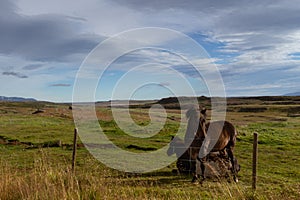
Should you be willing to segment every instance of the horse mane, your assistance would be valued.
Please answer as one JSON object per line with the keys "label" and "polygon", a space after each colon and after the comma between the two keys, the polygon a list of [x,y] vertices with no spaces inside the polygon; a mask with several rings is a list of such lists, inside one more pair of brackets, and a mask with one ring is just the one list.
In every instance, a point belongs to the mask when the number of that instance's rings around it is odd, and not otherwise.
{"label": "horse mane", "polygon": [[193,105],[187,110],[186,114],[186,118],[188,119],[193,118],[198,118],[200,117],[199,110],[198,112],[199,108],[195,105]]}
{"label": "horse mane", "polygon": [[195,136],[197,132],[199,124],[199,120],[200,114],[199,109],[196,105],[192,105],[188,110],[187,109],[186,116],[188,120],[187,128],[184,139],[184,142],[186,146],[190,146],[190,145],[194,139]]}

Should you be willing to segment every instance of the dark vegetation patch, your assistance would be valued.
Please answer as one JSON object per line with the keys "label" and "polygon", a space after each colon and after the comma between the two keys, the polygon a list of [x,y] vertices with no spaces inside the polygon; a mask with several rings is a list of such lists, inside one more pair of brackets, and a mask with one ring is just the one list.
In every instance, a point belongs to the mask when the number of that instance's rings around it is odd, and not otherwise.
{"label": "dark vegetation patch", "polygon": [[0,144],[6,144],[8,140],[7,137],[4,136],[0,136]]}
{"label": "dark vegetation patch", "polygon": [[[68,149],[73,148],[73,144],[63,144],[61,140],[58,140],[48,141],[40,143],[24,142],[20,141],[17,139],[11,139],[4,136],[0,136],[0,144],[5,145],[18,146],[22,146],[26,148],[24,149],[29,149],[44,148],[61,147],[65,149]],[[77,148],[81,148],[85,146],[81,143],[77,143]]]}
{"label": "dark vegetation patch", "polygon": [[294,96],[295,97],[291,96],[259,96],[257,97],[241,97],[244,99],[256,100],[267,101],[299,101],[300,99],[300,97]]}
{"label": "dark vegetation patch", "polygon": [[265,105],[295,105],[300,104],[300,101],[273,101],[269,102],[264,102]]}
{"label": "dark vegetation patch", "polygon": [[265,107],[243,107],[239,109],[239,112],[251,112],[255,113],[259,112],[263,112],[267,111],[267,108]]}
{"label": "dark vegetation patch", "polygon": [[300,117],[300,106],[296,106],[298,107],[292,107],[288,108],[287,112],[287,116],[290,117]]}
{"label": "dark vegetation patch", "polygon": [[128,149],[132,149],[146,151],[152,151],[157,150],[157,148],[151,147],[143,147],[131,144],[125,147]]}
{"label": "dark vegetation patch", "polygon": [[300,106],[296,106],[298,107],[290,107],[288,110],[289,113],[300,113]]}
{"label": "dark vegetation patch", "polygon": [[[195,98],[195,97],[186,97],[182,96],[184,97],[173,97],[163,98],[157,101],[149,103],[142,104],[141,101],[139,105],[135,104],[133,104],[128,107],[132,108],[149,108],[155,104],[159,104],[163,106],[166,109],[187,109],[193,102]],[[211,108],[211,98],[203,96],[201,96],[196,98],[200,106],[209,108],[210,106]]]}
{"label": "dark vegetation patch", "polygon": [[288,117],[300,117],[300,114],[290,114],[289,112]]}
{"label": "dark vegetation patch", "polygon": [[116,146],[112,144],[103,144],[89,143],[85,143],[85,147],[86,146],[90,148],[96,148],[107,149],[116,148]]}
{"label": "dark vegetation patch", "polygon": [[[244,105],[296,105],[300,103],[300,97],[294,96],[296,97],[290,96],[292,97],[286,96],[262,96],[258,97],[230,97],[226,99],[227,103],[227,106]],[[138,103],[134,102],[129,104],[129,108],[149,108],[155,104],[158,104],[162,105],[165,109],[187,109],[189,105],[193,102],[194,97],[170,97],[166,98],[163,98],[157,101],[151,101],[153,102],[145,101],[139,101]],[[212,98],[204,96],[196,97],[200,107],[212,108],[211,107],[211,102]],[[124,109],[124,105],[119,105],[121,106],[116,106]],[[181,106],[179,103],[180,101],[182,104]],[[228,110],[231,111],[237,111],[235,110]],[[105,105],[107,104],[103,103],[101,104]],[[213,98],[216,99],[218,98]]]}
{"label": "dark vegetation patch", "polygon": [[62,143],[61,140],[53,140],[55,141],[51,141],[45,142],[39,145],[42,147],[62,147]]}
{"label": "dark vegetation patch", "polygon": [[38,109],[31,114],[35,114],[44,113],[44,111],[39,109]]}
{"label": "dark vegetation patch", "polygon": [[0,136],[0,144],[9,145],[23,145],[29,147],[29,146],[33,146],[33,143],[29,142],[21,142],[17,139],[12,139],[4,136]]}

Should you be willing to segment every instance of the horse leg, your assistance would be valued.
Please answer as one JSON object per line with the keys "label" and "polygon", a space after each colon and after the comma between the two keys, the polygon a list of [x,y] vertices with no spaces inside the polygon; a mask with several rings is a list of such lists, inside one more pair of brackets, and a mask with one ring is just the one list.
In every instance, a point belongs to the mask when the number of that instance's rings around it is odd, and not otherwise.
{"label": "horse leg", "polygon": [[230,160],[232,166],[231,171],[233,175],[233,178],[235,182],[238,182],[237,173],[235,158],[233,154],[233,150],[230,146],[227,150],[228,156]]}
{"label": "horse leg", "polygon": [[197,174],[194,174],[191,182],[194,183],[195,183],[198,178]]}
{"label": "horse leg", "polygon": [[[197,157],[196,161],[197,160],[198,162],[196,163],[200,163],[201,174],[201,178],[202,178],[200,182],[202,184],[205,179],[205,164],[206,158],[201,158],[201,159]],[[194,182],[197,178],[198,180],[198,175],[197,171],[198,171],[200,170],[196,170],[196,175],[194,177],[196,178],[193,178]],[[199,164],[197,165],[198,167],[196,168],[199,168]]]}
{"label": "horse leg", "polygon": [[196,173],[200,170],[198,170],[199,166],[199,164],[198,160],[195,160],[195,162],[191,162],[191,169],[193,177],[192,179],[192,183],[195,183],[198,178],[198,173]]}
{"label": "horse leg", "polygon": [[203,157],[200,162],[201,166],[200,164],[201,170],[202,175],[201,173],[202,178],[201,182],[202,184],[205,179],[205,161]]}

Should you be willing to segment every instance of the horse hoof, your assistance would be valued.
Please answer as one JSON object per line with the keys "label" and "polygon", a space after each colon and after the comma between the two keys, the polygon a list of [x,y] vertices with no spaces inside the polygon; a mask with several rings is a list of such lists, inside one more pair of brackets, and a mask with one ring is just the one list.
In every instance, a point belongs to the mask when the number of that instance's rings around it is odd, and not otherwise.
{"label": "horse hoof", "polygon": [[238,178],[236,177],[235,176],[234,180],[237,184],[238,182]]}
{"label": "horse hoof", "polygon": [[199,182],[197,181],[192,182],[193,185],[199,185]]}
{"label": "horse hoof", "polygon": [[193,177],[192,181],[190,182],[192,183],[196,183],[197,177]]}

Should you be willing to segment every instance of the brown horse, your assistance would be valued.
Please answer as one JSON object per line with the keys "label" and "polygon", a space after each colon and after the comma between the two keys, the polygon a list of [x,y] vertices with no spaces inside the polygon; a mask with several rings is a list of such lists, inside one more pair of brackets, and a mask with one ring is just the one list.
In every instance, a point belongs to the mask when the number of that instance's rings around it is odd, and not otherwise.
{"label": "brown horse", "polygon": [[[237,133],[236,129],[230,122],[226,121],[217,121],[209,123],[206,123],[206,109],[203,109],[200,113],[200,118],[199,115],[199,111],[194,107],[187,110],[187,117],[189,121],[192,120],[198,122],[198,127],[193,140],[190,146],[190,151],[192,159],[197,159],[200,163],[202,180],[201,183],[205,178],[205,164],[207,156],[210,152],[222,152],[225,156],[226,152],[227,154],[232,166],[231,170],[233,175],[234,181],[238,183],[237,174],[239,170],[239,166],[236,159],[233,154],[234,149],[236,141]],[[192,182],[196,181],[198,177],[195,169],[194,176]],[[194,130],[196,128],[189,128]],[[195,124],[195,122],[192,123]]]}

